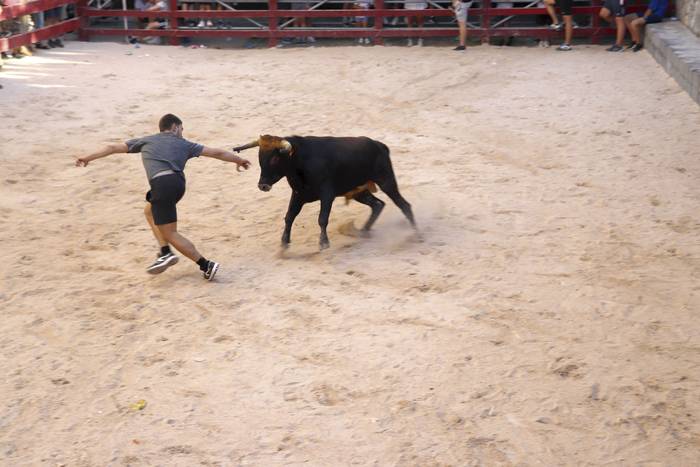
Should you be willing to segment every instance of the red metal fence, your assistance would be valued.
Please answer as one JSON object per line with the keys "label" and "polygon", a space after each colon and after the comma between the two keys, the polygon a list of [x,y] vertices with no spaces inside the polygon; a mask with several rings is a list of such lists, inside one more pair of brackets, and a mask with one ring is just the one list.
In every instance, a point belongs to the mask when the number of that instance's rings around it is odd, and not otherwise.
{"label": "red metal fence", "polygon": [[[80,20],[77,18],[72,18],[50,26],[32,31],[12,35],[8,37],[0,38],[0,52],[5,52],[24,45],[29,45],[44,40],[51,39],[76,30],[80,28]],[[31,1],[24,3],[10,0],[0,13],[0,21],[5,21],[18,18],[22,16],[40,12],[67,5],[76,4],[76,0],[43,0]]]}
{"label": "red metal fence", "polygon": [[[386,0],[374,0],[374,9],[316,9],[327,1],[306,2],[310,8],[303,10],[281,9],[279,0],[268,0],[266,9],[243,10],[227,6],[227,10],[180,10],[178,0],[168,0],[169,11],[143,11],[123,9],[101,9],[89,7],[86,0],[36,0],[23,5],[12,6],[3,10],[0,19],[13,17],[62,5],[77,3],[77,18],[33,32],[0,40],[0,50],[6,50],[16,46],[59,35],[77,29],[81,40],[89,40],[91,36],[103,36],[107,35],[144,37],[153,36],[168,37],[170,44],[178,44],[180,38],[219,37],[265,38],[272,47],[281,39],[311,36],[318,38],[372,38],[374,43],[381,44],[384,38],[409,37],[455,37],[457,33],[456,25],[415,28],[389,28],[384,25],[383,18],[406,17],[452,18],[453,12],[431,1],[428,9],[421,10],[389,9]],[[534,1],[523,8],[495,8],[491,0],[482,1],[480,7],[469,9],[470,28],[469,36],[485,42],[494,37],[530,37],[547,40],[556,40],[563,33],[554,31],[545,26],[535,27],[512,27],[507,24],[514,19],[532,15],[546,15],[546,8],[536,7]],[[591,6],[573,7],[573,17],[591,17],[587,24],[574,30],[574,36],[597,42],[604,36],[613,35],[615,30],[609,24],[602,25],[598,16],[603,0],[591,0]],[[291,19],[346,18],[359,16],[374,18],[374,25],[369,27],[290,27]],[[166,28],[149,30],[128,27],[126,20],[123,27],[98,27],[91,25],[91,18],[160,18],[165,20]],[[247,19],[251,26],[231,29],[208,29],[186,28],[179,24],[185,20],[224,20]],[[644,0],[632,0],[632,5],[627,6],[628,12],[644,11]]]}

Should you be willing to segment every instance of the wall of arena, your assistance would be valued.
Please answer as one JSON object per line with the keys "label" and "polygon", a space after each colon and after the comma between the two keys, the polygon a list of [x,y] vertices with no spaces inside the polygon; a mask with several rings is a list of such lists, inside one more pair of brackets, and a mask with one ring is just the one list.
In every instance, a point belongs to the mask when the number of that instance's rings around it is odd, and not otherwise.
{"label": "wall of arena", "polygon": [[700,0],[677,0],[676,2],[677,14],[678,18],[692,31],[698,36],[700,37]]}

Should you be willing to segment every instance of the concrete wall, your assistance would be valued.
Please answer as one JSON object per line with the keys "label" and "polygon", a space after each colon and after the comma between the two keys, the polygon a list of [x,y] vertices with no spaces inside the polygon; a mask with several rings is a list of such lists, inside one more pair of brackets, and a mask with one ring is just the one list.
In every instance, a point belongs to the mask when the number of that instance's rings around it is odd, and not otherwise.
{"label": "concrete wall", "polygon": [[698,36],[700,36],[700,0],[675,0],[676,10],[676,16],[693,32]]}

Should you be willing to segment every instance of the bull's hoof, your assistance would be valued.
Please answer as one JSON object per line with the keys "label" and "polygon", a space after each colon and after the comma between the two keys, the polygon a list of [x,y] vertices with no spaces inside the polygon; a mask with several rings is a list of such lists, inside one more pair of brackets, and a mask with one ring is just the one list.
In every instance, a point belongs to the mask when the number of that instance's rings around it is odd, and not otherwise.
{"label": "bull's hoof", "polygon": [[290,244],[289,242],[284,242],[283,240],[280,245],[282,250],[287,250],[289,248]]}
{"label": "bull's hoof", "polygon": [[319,244],[319,248],[321,251],[329,248],[330,246],[330,244],[328,240],[321,240]]}
{"label": "bull's hoof", "polygon": [[364,229],[363,227],[363,229],[358,231],[358,236],[362,238],[369,238],[371,237],[371,233],[369,229]]}

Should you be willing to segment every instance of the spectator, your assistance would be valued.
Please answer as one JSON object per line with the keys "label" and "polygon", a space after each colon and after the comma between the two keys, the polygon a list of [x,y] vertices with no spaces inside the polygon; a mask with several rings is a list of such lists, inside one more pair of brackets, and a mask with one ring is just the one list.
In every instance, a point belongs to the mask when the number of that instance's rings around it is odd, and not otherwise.
{"label": "spectator", "polygon": [[[44,14],[44,26],[49,27],[59,23],[66,17],[65,6],[61,6],[46,11]],[[64,47],[61,37],[56,37],[58,38],[48,40],[48,46],[51,48],[59,47],[62,48]]]}
{"label": "spectator", "polygon": [[[210,28],[214,26],[213,22],[209,19],[200,19],[199,23],[197,25],[198,28]],[[201,3],[199,6],[199,10],[202,11],[211,11],[212,7],[212,4],[205,3]]]}
{"label": "spectator", "polygon": [[[365,10],[370,9],[373,5],[373,0],[361,0],[353,4],[353,9],[360,9]],[[358,22],[361,27],[366,29],[369,25],[367,16],[359,16],[354,19]],[[371,45],[371,39],[367,37],[362,37],[358,39],[358,44],[364,44]]]}
{"label": "spectator", "polygon": [[572,49],[571,45],[573,33],[573,23],[572,12],[573,0],[545,0],[545,5],[548,13],[552,20],[550,28],[560,32],[561,28],[561,24],[558,20],[554,8],[555,2],[560,8],[564,23],[564,42],[556,49],[559,51],[571,51]]}
{"label": "spectator", "polygon": [[[303,11],[307,10],[312,6],[312,2],[292,2],[291,5],[291,10],[299,11]],[[294,19],[294,26],[298,28],[307,28],[311,26],[307,18],[299,17]],[[316,43],[315,37],[309,36],[307,37],[300,37],[294,40],[296,41],[294,42],[303,43],[307,42],[312,43]]]}
{"label": "spectator", "polygon": [[[142,5],[144,7],[141,11],[168,11],[168,5],[166,0],[146,0],[146,4]],[[167,21],[163,18],[145,18],[146,23],[145,28],[147,30],[161,29],[167,27]],[[160,43],[160,37],[149,37],[151,36],[142,38],[142,42],[149,43]],[[129,40],[130,43],[135,44],[140,41],[136,38],[132,36]],[[144,19],[139,18],[139,21],[143,21]]]}
{"label": "spectator", "polygon": [[[42,11],[31,15],[34,25],[34,30],[42,29],[45,25],[44,16],[44,12]],[[41,49],[45,50],[51,48],[43,41],[39,41],[34,44],[35,49]]]}
{"label": "spectator", "polygon": [[[148,0],[135,0],[134,5],[134,9],[140,11],[147,11],[150,5]],[[141,29],[145,28],[149,22],[149,17],[141,17],[137,18],[138,28]]]}
{"label": "spectator", "polygon": [[466,50],[467,28],[468,9],[472,6],[472,1],[453,0],[453,7],[459,28],[459,45],[452,50],[462,51]]}
{"label": "spectator", "polygon": [[625,34],[625,25],[624,18],[625,14],[624,3],[625,0],[605,0],[604,6],[600,10],[599,16],[607,22],[613,23],[613,17],[616,29],[616,42],[611,46],[605,50],[609,52],[621,52],[624,50],[623,46],[623,42]]}
{"label": "spectator", "polygon": [[641,29],[647,24],[651,24],[661,22],[668,6],[668,0],[652,0],[643,14],[635,13],[630,14],[624,17],[626,25],[630,32],[632,43],[629,47],[636,53],[644,47],[641,39]]}
{"label": "spectator", "polygon": [[[403,3],[400,1],[390,1],[392,2],[385,3],[385,7],[389,9],[403,9]],[[393,26],[398,26],[401,21],[401,17],[399,16],[393,16],[393,18],[385,24]]]}
{"label": "spectator", "polygon": [[[428,5],[426,1],[420,0],[406,0],[404,5],[404,9],[413,11],[418,10],[425,10]],[[412,24],[416,24],[417,28],[422,28],[424,25],[424,16],[406,16],[406,23],[409,28],[412,28]],[[411,47],[413,44],[413,38],[407,38],[407,46]],[[417,46],[423,46],[423,40],[420,36],[417,40]]]}

